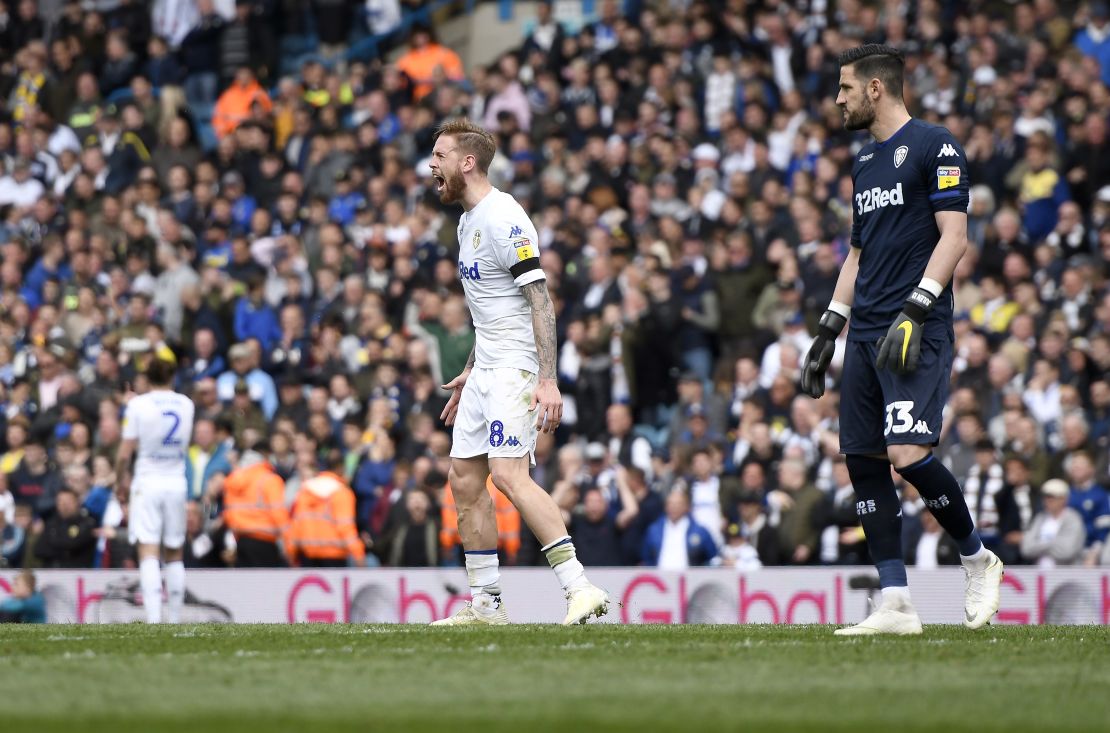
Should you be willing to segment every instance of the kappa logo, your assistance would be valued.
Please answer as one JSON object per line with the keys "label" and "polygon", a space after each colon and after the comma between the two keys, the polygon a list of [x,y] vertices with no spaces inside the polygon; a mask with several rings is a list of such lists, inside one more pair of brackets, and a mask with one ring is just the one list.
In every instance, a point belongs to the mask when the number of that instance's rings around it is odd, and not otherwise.
{"label": "kappa logo", "polygon": [[910,432],[918,434],[932,435],[932,432],[925,421],[921,420],[917,420],[915,427]]}
{"label": "kappa logo", "polygon": [[894,157],[894,164],[896,168],[899,168],[907,158],[909,151],[908,146],[900,146],[895,150]]}
{"label": "kappa logo", "polygon": [[874,156],[874,152],[868,154],[860,156],[859,162],[865,162],[871,160]]}
{"label": "kappa logo", "polygon": [[516,436],[509,436],[505,441],[504,445],[508,447],[519,447],[521,444]]}
{"label": "kappa logo", "polygon": [[937,157],[959,157],[959,155],[955,149],[952,144],[944,143]]}
{"label": "kappa logo", "polygon": [[509,234],[509,239],[523,235],[521,227],[517,226],[513,226]]}

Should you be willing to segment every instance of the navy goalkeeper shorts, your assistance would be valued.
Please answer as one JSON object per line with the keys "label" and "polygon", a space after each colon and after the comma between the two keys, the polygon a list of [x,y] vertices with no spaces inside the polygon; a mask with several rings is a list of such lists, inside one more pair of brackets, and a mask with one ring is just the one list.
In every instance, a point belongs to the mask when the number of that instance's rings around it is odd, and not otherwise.
{"label": "navy goalkeeper shorts", "polygon": [[943,411],[948,397],[954,345],[948,340],[922,340],[922,351],[916,370],[910,374],[896,374],[889,369],[876,369],[877,346],[874,342],[847,341],[841,383],[840,424],[840,453],[852,455],[885,455],[887,445],[913,444],[934,446],[939,442]]}

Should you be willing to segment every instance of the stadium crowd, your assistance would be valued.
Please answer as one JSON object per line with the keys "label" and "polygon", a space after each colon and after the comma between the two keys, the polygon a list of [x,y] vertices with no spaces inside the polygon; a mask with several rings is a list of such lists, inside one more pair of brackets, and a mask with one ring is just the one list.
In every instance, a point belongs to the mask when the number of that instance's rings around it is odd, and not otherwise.
{"label": "stadium crowd", "polygon": [[[0,0],[0,538],[6,566],[133,567],[125,505],[116,500],[114,468],[123,404],[144,386],[143,363],[154,357],[177,363],[177,388],[195,399],[198,419],[189,452],[188,564],[205,567],[285,563],[457,564],[460,552],[447,476],[451,433],[438,419],[447,395],[438,388],[463,369],[474,340],[456,268],[458,208],[442,207],[429,184],[427,161],[437,123],[461,114],[483,122],[501,142],[490,177],[534,214],[558,322],[565,417],[557,435],[540,435],[534,475],[564,509],[580,558],[586,565],[733,566],[869,563],[837,437],[839,347],[825,396],[817,402],[799,394],[797,371],[846,254],[853,208],[850,166],[863,137],[843,130],[835,99],[838,51],[863,42],[888,42],[906,53],[906,99],[913,115],[947,126],[964,144],[973,186],[968,251],[955,275],[957,359],[938,454],[961,480],[983,540],[1007,562],[1108,565],[1110,424],[1110,14],[1105,3],[854,0],[597,3],[598,17],[576,26],[556,23],[549,3],[539,3],[522,44],[485,66],[469,68],[426,27],[416,25],[391,54],[364,59],[344,55],[347,4],[240,0],[224,8],[206,0],[66,2],[49,18],[34,0]],[[907,559],[921,568],[959,561],[956,549],[895,473],[903,492]],[[504,563],[544,562],[515,511],[492,487]],[[298,537],[327,538],[334,528],[312,524],[323,504],[356,527],[315,555]],[[292,37],[318,41],[322,53],[290,68],[280,52]]]}

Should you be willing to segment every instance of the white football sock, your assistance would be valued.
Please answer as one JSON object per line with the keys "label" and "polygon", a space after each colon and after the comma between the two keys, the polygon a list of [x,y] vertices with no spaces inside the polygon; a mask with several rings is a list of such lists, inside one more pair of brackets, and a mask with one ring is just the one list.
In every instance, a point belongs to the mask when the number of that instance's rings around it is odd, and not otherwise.
{"label": "white football sock", "polygon": [[542,548],[563,589],[570,590],[583,587],[589,584],[585,577],[584,568],[581,562],[577,560],[575,547],[568,536],[564,536]]}
{"label": "white football sock", "polygon": [[143,601],[148,623],[155,624],[161,622],[162,614],[162,585],[159,560],[151,556],[140,561],[140,582]]}
{"label": "white football sock", "polygon": [[989,557],[989,552],[985,546],[981,546],[977,552],[968,556],[961,555],[961,561],[963,565],[972,566],[982,566],[987,564]]}
{"label": "white football sock", "polygon": [[881,591],[884,605],[892,606],[898,609],[911,605],[910,589],[906,586],[890,586],[881,589]]}
{"label": "white football sock", "polygon": [[167,599],[167,614],[168,622],[173,624],[180,623],[185,593],[185,569],[182,561],[168,562],[165,567]]}
{"label": "white football sock", "polygon": [[471,592],[472,598],[481,594],[496,596],[500,595],[501,591],[499,584],[499,560],[496,553],[482,553],[468,552],[464,554],[468,577],[468,582]]}

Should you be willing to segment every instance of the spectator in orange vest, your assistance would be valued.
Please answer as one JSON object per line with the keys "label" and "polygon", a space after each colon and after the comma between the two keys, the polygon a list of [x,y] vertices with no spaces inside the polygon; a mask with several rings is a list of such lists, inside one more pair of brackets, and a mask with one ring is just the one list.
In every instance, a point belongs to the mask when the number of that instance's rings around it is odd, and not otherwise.
{"label": "spectator in orange vest", "polygon": [[294,501],[290,529],[285,538],[286,553],[291,563],[298,563],[304,567],[345,567],[352,563],[363,567],[366,563],[366,552],[355,526],[355,496],[338,473],[341,467],[336,471],[324,471],[304,481]]}
{"label": "spectator in orange vest", "polygon": [[[519,512],[508,499],[495,486],[491,476],[487,477],[486,487],[493,500],[498,534],[498,548],[501,562],[510,565],[515,564],[517,554],[520,548],[520,536],[521,520]],[[440,546],[446,559],[453,557],[461,543],[458,527],[458,517],[456,505],[449,484],[447,482],[441,512]]]}
{"label": "spectator in orange vest", "polygon": [[224,481],[224,522],[236,537],[236,567],[281,567],[285,565],[277,542],[287,530],[290,522],[289,514],[284,504],[284,482],[264,457],[270,450],[263,444],[244,454],[237,467]]}
{"label": "spectator in orange vest", "polygon": [[429,27],[418,25],[412,31],[409,50],[397,61],[397,68],[410,78],[414,86],[414,98],[417,102],[433,90],[436,82],[442,80],[460,81],[464,79],[464,71],[461,59],[454,51],[438,43]]}
{"label": "spectator in orange vest", "polygon": [[214,108],[212,123],[214,132],[221,139],[234,130],[251,116],[253,105],[258,103],[265,112],[271,111],[272,103],[267,93],[257,81],[252,70],[245,66],[239,68],[231,85],[220,96]]}

